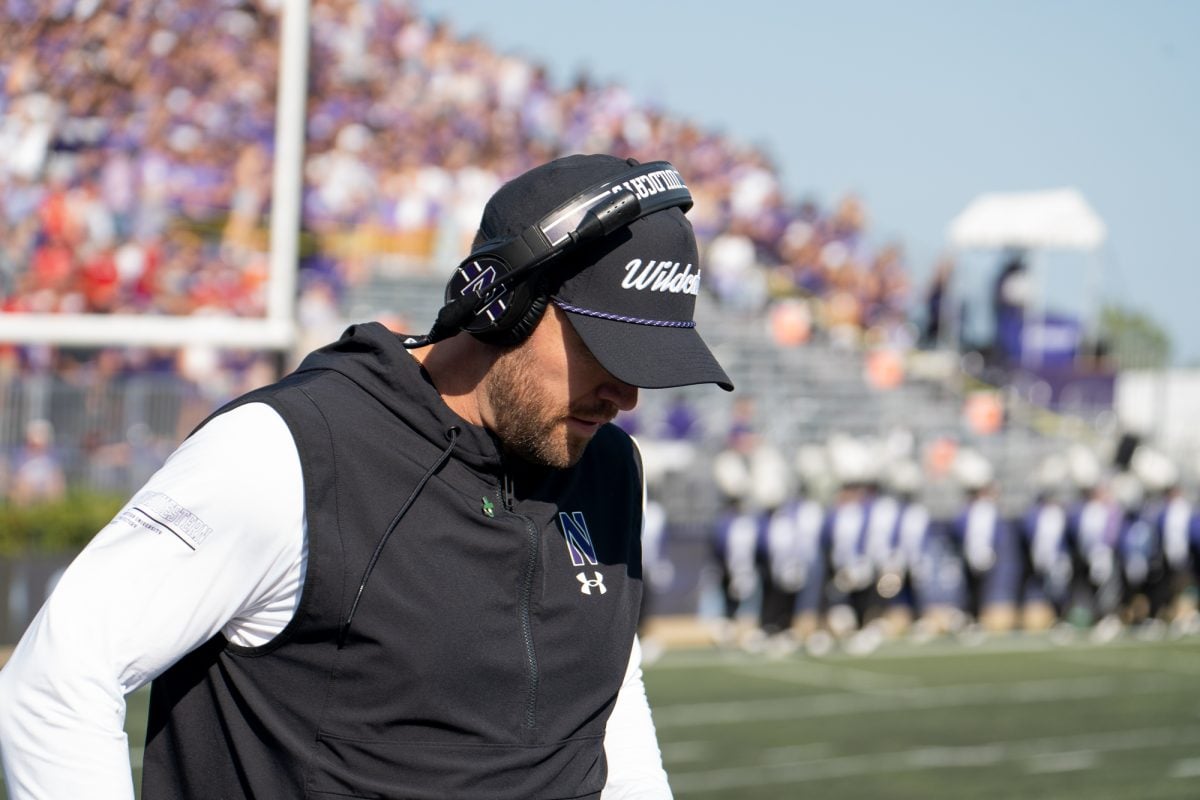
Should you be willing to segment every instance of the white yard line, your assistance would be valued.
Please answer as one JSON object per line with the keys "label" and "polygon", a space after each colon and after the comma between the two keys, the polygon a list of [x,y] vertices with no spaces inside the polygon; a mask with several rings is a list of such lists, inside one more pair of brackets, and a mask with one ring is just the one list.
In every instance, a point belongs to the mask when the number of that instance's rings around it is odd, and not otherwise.
{"label": "white yard line", "polygon": [[1118,694],[1150,694],[1178,690],[1174,682],[1158,674],[1123,678],[1113,676],[1054,679],[1006,684],[989,683],[876,690],[869,694],[834,693],[787,698],[775,698],[678,705],[656,705],[654,712],[656,726],[662,729],[697,725],[807,719],[855,714],[1012,704],[1032,704],[1103,698]]}
{"label": "white yard line", "polygon": [[1169,673],[1190,677],[1200,676],[1200,660],[1196,656],[1171,653],[1127,652],[1106,653],[1102,649],[1093,652],[1067,651],[1053,653],[1054,660],[1066,663],[1145,672]]}
{"label": "white yard line", "polygon": [[1200,777],[1200,758],[1191,758],[1176,761],[1168,771],[1168,776],[1172,778],[1195,778]]}
{"label": "white yard line", "polygon": [[1086,770],[1091,769],[1097,765],[1100,754],[1094,750],[1081,750],[1052,753],[1038,754],[1030,758],[1025,767],[1025,771],[1030,774],[1045,774]]}
{"label": "white yard line", "polygon": [[919,686],[923,683],[916,677],[883,674],[849,667],[843,664],[828,664],[812,661],[795,662],[769,662],[742,665],[731,669],[734,673],[761,680],[769,680],[786,683],[842,689],[848,691],[870,693],[875,691]]}
{"label": "white yard line", "polygon": [[[951,639],[919,644],[904,641],[888,642],[869,655],[852,655],[836,652],[815,660],[800,654],[774,663],[790,664],[805,663],[833,664],[915,659],[956,657],[963,658],[1036,652],[1091,653],[1136,650],[1161,650],[1200,644],[1200,639],[1167,640],[1160,642],[1150,642],[1134,639],[1125,639],[1104,643],[1096,643],[1083,639],[1060,644],[1044,636],[1000,635],[986,639],[978,645],[970,645]],[[763,655],[734,651],[709,650],[705,651],[676,652],[645,667],[649,672],[768,663]],[[1179,654],[1176,658],[1191,660],[1192,654]]]}
{"label": "white yard line", "polygon": [[950,638],[924,644],[901,641],[887,643],[869,656],[849,656],[838,654],[837,659],[876,659],[883,660],[957,657],[962,658],[1008,654],[1057,652],[1100,653],[1131,650],[1147,652],[1193,647],[1188,652],[1195,652],[1194,646],[1200,643],[1197,638],[1152,642],[1131,638],[1102,643],[1093,642],[1085,638],[1058,643],[1045,636],[1016,634],[988,637],[978,644],[967,644]]}
{"label": "white yard line", "polygon": [[702,650],[698,651],[669,652],[667,656],[643,666],[646,672],[666,671],[684,669],[702,669],[726,666],[733,667],[753,663],[764,663],[765,656],[758,654],[751,654],[738,651]]}
{"label": "white yard line", "polygon": [[[1024,761],[1026,771],[1051,771],[1055,768],[1082,769],[1089,758],[1094,765],[1099,754],[1171,746],[1200,744],[1200,726],[1160,728],[1013,741],[1000,741],[960,747],[925,747],[885,753],[863,754],[780,763],[770,758],[770,750],[763,752],[760,764],[694,772],[671,771],[671,784],[676,793],[703,793],[758,786],[799,783],[856,776],[937,769],[989,766]],[[1194,777],[1181,771],[1174,777]],[[1189,764],[1198,759],[1190,759],[1176,764]]]}
{"label": "white yard line", "polygon": [[661,747],[662,756],[665,763],[674,764],[685,762],[700,762],[709,760],[714,754],[715,746],[712,742],[704,741],[664,743]]}
{"label": "white yard line", "polygon": [[822,742],[809,744],[777,747],[767,749],[762,752],[762,760],[764,764],[783,763],[793,763],[800,761],[829,758],[833,756],[833,747],[831,743]]}

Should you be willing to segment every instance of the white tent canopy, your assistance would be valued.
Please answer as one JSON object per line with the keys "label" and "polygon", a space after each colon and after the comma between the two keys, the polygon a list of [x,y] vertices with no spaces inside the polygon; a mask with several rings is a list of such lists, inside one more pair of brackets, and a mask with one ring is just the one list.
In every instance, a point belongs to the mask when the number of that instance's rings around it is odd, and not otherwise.
{"label": "white tent canopy", "polygon": [[976,198],[949,224],[948,241],[956,249],[997,249],[1001,248],[1095,250],[1105,241],[1106,231],[1104,223],[1088,204],[1080,192],[1072,188],[1012,193],[987,193]]}

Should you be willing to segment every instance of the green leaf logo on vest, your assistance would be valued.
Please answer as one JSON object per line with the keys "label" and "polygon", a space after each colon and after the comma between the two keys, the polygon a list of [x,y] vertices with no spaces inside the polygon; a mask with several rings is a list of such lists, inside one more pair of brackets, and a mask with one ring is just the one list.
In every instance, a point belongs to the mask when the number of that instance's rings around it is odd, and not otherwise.
{"label": "green leaf logo on vest", "polygon": [[482,497],[482,511],[484,515],[490,518],[494,518],[494,504],[488,497]]}

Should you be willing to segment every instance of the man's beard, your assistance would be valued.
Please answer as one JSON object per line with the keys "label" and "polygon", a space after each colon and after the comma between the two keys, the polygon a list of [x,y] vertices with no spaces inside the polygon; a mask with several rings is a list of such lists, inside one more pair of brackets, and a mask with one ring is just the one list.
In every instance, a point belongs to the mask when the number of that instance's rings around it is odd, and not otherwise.
{"label": "man's beard", "polygon": [[589,419],[614,417],[618,410],[614,404],[602,400],[589,407],[570,408],[560,404],[544,386],[527,348],[517,347],[502,354],[495,363],[485,387],[486,397],[494,415],[493,430],[507,451],[532,464],[560,469],[572,466],[579,461],[590,439],[571,434],[566,422],[566,416],[573,415]]}

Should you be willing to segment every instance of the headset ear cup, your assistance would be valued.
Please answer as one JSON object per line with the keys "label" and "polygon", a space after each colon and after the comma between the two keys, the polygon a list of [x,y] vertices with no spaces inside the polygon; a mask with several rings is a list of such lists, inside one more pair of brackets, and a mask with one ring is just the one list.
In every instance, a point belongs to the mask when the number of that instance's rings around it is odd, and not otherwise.
{"label": "headset ear cup", "polygon": [[[514,297],[508,311],[493,328],[473,334],[480,340],[493,344],[508,346],[519,344],[531,334],[543,315],[549,303],[549,295],[539,291],[527,299]],[[522,285],[520,293],[527,293],[529,287]],[[513,319],[509,323],[506,319]]]}

